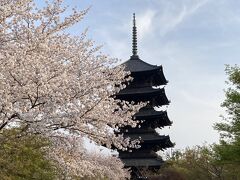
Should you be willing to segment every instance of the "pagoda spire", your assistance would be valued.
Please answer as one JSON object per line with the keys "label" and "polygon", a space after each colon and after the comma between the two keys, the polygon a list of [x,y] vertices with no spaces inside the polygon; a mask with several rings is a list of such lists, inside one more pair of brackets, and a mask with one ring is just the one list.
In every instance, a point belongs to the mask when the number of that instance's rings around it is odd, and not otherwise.
{"label": "pagoda spire", "polygon": [[137,52],[137,29],[136,24],[135,13],[133,13],[133,22],[132,37],[132,56],[130,57],[138,57]]}

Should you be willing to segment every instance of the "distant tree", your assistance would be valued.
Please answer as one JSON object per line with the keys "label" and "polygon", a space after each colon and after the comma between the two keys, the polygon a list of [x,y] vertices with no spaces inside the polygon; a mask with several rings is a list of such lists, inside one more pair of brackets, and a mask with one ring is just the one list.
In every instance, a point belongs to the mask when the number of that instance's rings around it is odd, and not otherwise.
{"label": "distant tree", "polygon": [[226,91],[226,98],[222,105],[222,107],[226,108],[226,111],[228,115],[229,116],[223,117],[223,122],[215,124],[215,129],[219,131],[221,137],[220,141],[220,145],[217,145],[216,148],[215,148],[219,155],[219,161],[226,164],[231,164],[240,165],[240,67],[236,65],[232,67],[227,65],[226,69],[226,72],[228,76],[228,82],[229,87]]}
{"label": "distant tree", "polygon": [[47,180],[51,180],[57,178],[57,170],[53,163],[48,159],[46,157],[47,153],[45,148],[49,146],[49,142],[47,140],[36,135],[29,135],[22,133],[20,129],[12,128],[14,129],[5,130],[1,132],[0,138],[1,142],[0,151],[0,180],[24,180],[28,179]]}
{"label": "distant tree", "polygon": [[210,146],[206,145],[196,146],[192,148],[187,148],[182,151],[175,151],[167,157],[167,161],[163,166],[158,173],[163,178],[161,179],[178,180],[229,180],[236,179],[236,180],[240,179],[240,174],[239,170],[240,166],[219,163],[218,158],[218,153],[215,148],[215,145]]}
{"label": "distant tree", "polygon": [[194,179],[198,180],[213,179],[221,179],[222,173],[222,167],[215,163],[215,156],[213,150],[209,147],[205,145],[201,146],[196,146],[192,148],[187,148],[183,151],[182,152],[178,151],[174,152],[168,161],[172,170],[174,169],[185,177],[185,179],[190,180],[194,180]]}
{"label": "distant tree", "polygon": [[[135,146],[135,142],[131,142],[129,138],[125,138],[120,134],[114,134],[113,129],[117,131],[119,127],[127,125],[135,126],[136,122],[131,119],[132,115],[137,112],[141,105],[134,105],[130,103],[114,99],[112,96],[124,87],[123,81],[127,81],[131,78],[125,78],[128,73],[124,71],[124,67],[114,67],[116,61],[99,52],[99,48],[94,45],[93,41],[86,38],[86,32],[78,36],[71,36],[63,31],[78,22],[84,17],[88,10],[79,11],[75,9],[70,12],[63,5],[63,0],[47,0],[45,6],[40,8],[35,5],[33,0],[0,0],[0,118],[0,132],[9,127],[14,126],[19,126],[24,127],[25,132],[36,134],[40,134],[51,141],[52,146],[51,157],[58,161],[62,168],[71,172],[76,172],[76,175],[87,175],[77,173],[90,173],[88,164],[84,163],[79,166],[80,158],[77,153],[74,153],[76,139],[86,136],[98,144],[109,147],[113,146],[117,148],[125,150],[126,148]],[[92,163],[91,165],[97,168],[96,164]],[[68,162],[69,159],[73,160]]]}

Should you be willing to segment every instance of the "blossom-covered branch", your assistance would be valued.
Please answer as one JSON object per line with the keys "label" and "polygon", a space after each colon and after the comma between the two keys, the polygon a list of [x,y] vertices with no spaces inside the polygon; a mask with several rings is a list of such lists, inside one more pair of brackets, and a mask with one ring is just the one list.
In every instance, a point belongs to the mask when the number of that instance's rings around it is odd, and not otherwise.
{"label": "blossom-covered branch", "polygon": [[[64,16],[66,8],[63,4],[62,0],[47,1],[45,7],[41,8],[37,7],[32,0],[0,0],[0,108],[0,131],[5,128],[13,124],[27,127],[26,131],[30,133],[37,133],[49,138],[54,137],[53,143],[60,144],[62,137],[67,137],[71,135],[78,136],[85,136],[99,144],[109,147],[113,146],[121,149],[125,149],[130,146],[133,147],[135,143],[125,138],[121,135],[117,135],[113,133],[113,129],[116,130],[122,126],[128,125],[135,126],[136,122],[131,119],[132,115],[136,113],[143,105],[116,100],[111,97],[124,87],[123,82],[131,80],[124,78],[129,74],[120,66],[114,67],[116,60],[110,58],[99,51],[100,47],[96,47],[93,42],[86,37],[86,31],[79,36],[71,36],[63,32],[64,29],[68,28],[81,20],[89,10],[78,11],[74,9],[71,15]],[[59,143],[56,137],[59,137]]]}

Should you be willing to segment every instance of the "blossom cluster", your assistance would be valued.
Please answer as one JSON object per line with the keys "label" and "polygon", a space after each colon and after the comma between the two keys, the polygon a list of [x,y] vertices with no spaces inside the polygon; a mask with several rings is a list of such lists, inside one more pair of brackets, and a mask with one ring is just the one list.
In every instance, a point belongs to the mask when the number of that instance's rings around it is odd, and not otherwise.
{"label": "blossom cluster", "polygon": [[[114,67],[116,60],[108,57],[100,52],[100,47],[95,46],[92,40],[86,38],[87,31],[83,32],[80,36],[72,36],[64,32],[64,30],[79,22],[89,10],[80,11],[73,9],[71,15],[65,15],[66,9],[63,5],[62,0],[46,1],[44,8],[38,8],[32,0],[0,0],[0,110],[0,131],[12,125],[21,125],[28,133],[37,133],[52,139],[55,145],[54,149],[58,155],[56,159],[63,164],[67,165],[63,157],[70,153],[70,149],[75,147],[74,143],[67,144],[61,139],[70,138],[72,135],[81,137],[85,136],[97,143],[109,147],[114,147],[125,150],[129,147],[134,147],[136,143],[127,138],[115,133],[120,127],[128,125],[132,126],[136,126],[136,122],[131,117],[144,105],[131,103],[114,99],[113,95],[125,87],[123,83],[131,79],[126,77],[129,73],[124,71],[124,67],[120,66]],[[81,169],[88,169],[87,163],[83,163]],[[78,156],[73,152],[72,157],[77,161]],[[62,167],[72,167],[70,165]]]}

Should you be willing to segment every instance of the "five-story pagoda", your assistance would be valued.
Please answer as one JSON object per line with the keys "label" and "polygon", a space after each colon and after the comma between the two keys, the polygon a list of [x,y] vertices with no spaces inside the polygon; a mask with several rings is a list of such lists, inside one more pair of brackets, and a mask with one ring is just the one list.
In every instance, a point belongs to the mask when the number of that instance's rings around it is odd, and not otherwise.
{"label": "five-story pagoda", "polygon": [[155,128],[161,128],[165,126],[169,126],[173,123],[169,119],[166,111],[159,111],[155,109],[169,104],[169,101],[166,96],[164,88],[162,86],[166,85],[167,81],[164,76],[162,66],[157,66],[149,64],[141,60],[137,54],[137,33],[135,15],[134,13],[133,22],[133,30],[132,55],[130,59],[124,63],[126,71],[130,71],[133,78],[133,81],[124,89],[119,92],[116,96],[116,98],[123,100],[138,102],[148,102],[148,104],[137,113],[134,115],[133,119],[142,121],[139,128],[135,128],[125,127],[120,130],[125,134],[123,135],[132,139],[140,138],[141,142],[140,145],[142,146],[138,149],[133,149],[130,151],[119,151],[119,156],[124,163],[126,167],[131,167],[134,169],[138,169],[143,167],[154,168],[159,168],[163,162],[160,156],[158,156],[156,152],[173,146],[173,144],[170,140],[169,136],[160,135],[156,132]]}

